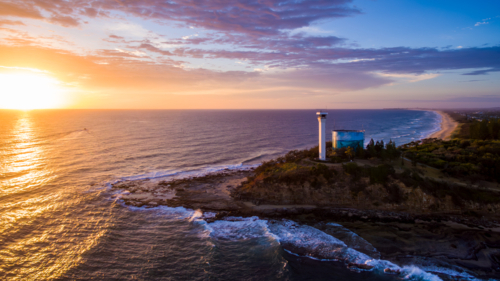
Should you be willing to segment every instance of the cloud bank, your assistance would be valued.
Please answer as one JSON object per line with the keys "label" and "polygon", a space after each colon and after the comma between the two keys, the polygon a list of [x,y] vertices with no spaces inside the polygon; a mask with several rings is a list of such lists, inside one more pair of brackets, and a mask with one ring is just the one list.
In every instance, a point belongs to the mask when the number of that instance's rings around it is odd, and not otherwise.
{"label": "cloud bank", "polygon": [[[98,89],[119,89],[129,91],[146,89],[177,94],[218,90],[236,93],[278,88],[306,90],[318,93],[335,93],[341,91],[354,91],[390,85],[396,77],[412,77],[409,82],[417,82],[438,77],[440,71],[468,70],[465,75],[484,75],[500,71],[500,46],[452,49],[399,47],[381,48],[361,48],[343,38],[328,34],[324,36],[305,32],[315,24],[346,17],[354,17],[363,13],[351,0],[230,0],[96,0],[92,1],[40,0],[0,1],[0,27],[6,34],[0,44],[0,66],[35,68],[50,71],[69,84]],[[136,34],[107,34],[101,41],[104,45],[82,51],[78,48],[63,48],[59,42],[68,39],[63,36],[46,38],[31,33],[27,28],[28,22],[37,21],[75,31],[82,30],[96,22],[117,20],[130,22],[135,19],[173,28],[198,30],[190,35],[174,37],[147,31]],[[219,67],[229,62],[242,65],[237,71]],[[487,24],[485,20],[475,25]]]}

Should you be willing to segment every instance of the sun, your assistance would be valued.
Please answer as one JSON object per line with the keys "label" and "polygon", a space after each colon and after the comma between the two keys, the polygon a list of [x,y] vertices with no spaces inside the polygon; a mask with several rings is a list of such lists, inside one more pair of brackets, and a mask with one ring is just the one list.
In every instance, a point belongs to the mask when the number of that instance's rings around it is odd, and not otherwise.
{"label": "sun", "polygon": [[23,110],[38,109],[61,108],[65,103],[65,91],[58,80],[44,73],[0,73],[0,109],[16,109]]}

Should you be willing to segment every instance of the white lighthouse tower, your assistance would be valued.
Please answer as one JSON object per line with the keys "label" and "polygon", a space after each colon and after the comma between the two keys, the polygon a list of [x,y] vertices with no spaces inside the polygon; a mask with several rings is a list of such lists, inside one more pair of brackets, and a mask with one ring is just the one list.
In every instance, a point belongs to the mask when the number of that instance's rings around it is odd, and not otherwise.
{"label": "white lighthouse tower", "polygon": [[319,124],[319,160],[326,160],[326,121],[327,115],[328,113],[319,111],[321,112],[317,112],[317,116]]}

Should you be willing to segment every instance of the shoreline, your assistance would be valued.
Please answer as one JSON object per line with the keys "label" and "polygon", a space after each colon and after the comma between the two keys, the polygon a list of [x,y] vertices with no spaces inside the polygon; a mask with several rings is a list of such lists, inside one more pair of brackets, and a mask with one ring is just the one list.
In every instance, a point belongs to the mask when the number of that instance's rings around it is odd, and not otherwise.
{"label": "shoreline", "polygon": [[[466,276],[486,278],[494,277],[499,266],[496,256],[500,248],[496,242],[500,240],[500,203],[480,204],[464,196],[453,195],[439,196],[420,187],[430,183],[419,176],[420,180],[412,176],[412,181],[408,182],[396,176],[387,186],[383,183],[372,183],[368,176],[353,182],[354,177],[348,174],[343,166],[329,169],[336,181],[329,181],[330,177],[325,178],[323,170],[316,169],[322,174],[294,173],[301,177],[291,177],[283,171],[278,177],[287,176],[283,181],[265,181],[271,177],[257,175],[253,170],[224,170],[204,175],[167,181],[145,179],[123,181],[112,184],[111,188],[117,190],[117,198],[126,206],[149,208],[164,206],[172,208],[180,207],[194,211],[189,220],[199,219],[208,224],[231,226],[239,221],[248,227],[254,226],[250,222],[263,219],[269,228],[299,231],[297,235],[302,235],[304,229],[317,234],[317,241],[328,243],[330,236],[346,244],[346,249],[354,252],[359,249],[349,246],[352,241],[351,237],[362,237],[376,252],[360,253],[386,261],[393,261],[400,266],[413,265],[415,259],[432,257],[432,263],[446,265],[445,270],[458,268]],[[440,130],[431,134],[427,138],[449,139],[459,125],[445,112],[435,110],[441,117]],[[286,242],[280,242],[282,249],[293,254],[306,256],[315,259],[325,259],[324,255],[300,244]],[[346,262],[346,267],[352,270],[374,270],[375,264],[363,262],[354,262],[341,255]],[[314,163],[299,162],[305,169],[294,168],[300,172],[315,168]],[[383,272],[403,276],[401,271],[386,267]],[[437,273],[425,268],[425,264],[418,264],[425,273]],[[435,190],[447,192],[445,188],[438,189],[434,186]],[[354,236],[346,236],[347,231],[352,232]],[[310,177],[301,182],[304,175]],[[387,243],[387,237],[391,237],[391,243]],[[249,184],[259,181],[261,185]],[[457,204],[452,196],[457,196]],[[437,271],[445,275],[454,275]],[[412,182],[417,181],[418,186]]]}
{"label": "shoreline", "polygon": [[427,138],[436,138],[444,140],[450,140],[453,133],[457,128],[458,126],[458,122],[457,122],[451,118],[448,114],[442,111],[438,110],[432,110],[441,116],[440,130],[429,135]]}
{"label": "shoreline", "polygon": [[[486,216],[474,213],[465,213],[455,208],[433,211],[428,208],[414,208],[406,209],[396,206],[392,208],[372,208],[363,203],[351,204],[347,202],[338,202],[338,204],[275,204],[259,198],[243,198],[238,191],[253,171],[222,171],[216,174],[178,180],[169,182],[145,180],[121,182],[113,185],[112,189],[121,190],[118,197],[127,207],[152,208],[164,205],[171,208],[181,207],[194,211],[188,220],[200,219],[209,224],[223,220],[222,224],[231,224],[242,222],[252,228],[251,220],[266,220],[267,226],[279,229],[291,224],[290,231],[299,231],[297,235],[302,235],[302,229],[311,230],[319,235],[316,239],[322,244],[322,237],[332,237],[346,243],[346,248],[366,254],[376,254],[377,259],[392,261],[402,267],[413,264],[412,259],[422,257],[430,257],[438,264],[444,263],[450,265],[449,269],[457,268],[473,277],[494,278],[497,264],[494,259],[500,235],[499,215]],[[324,255],[300,244],[285,242],[280,246],[292,253],[315,259],[325,259]],[[348,269],[373,271],[376,266],[370,263],[347,261],[348,256],[342,256]],[[378,251],[366,253],[355,247],[351,247],[352,237],[359,237],[366,240],[368,245]],[[390,267],[385,267],[383,272],[390,274],[401,274],[400,270],[392,272]],[[431,200],[429,196],[411,197],[417,200]],[[347,231],[354,233],[357,236],[346,236]],[[389,245],[386,237],[392,237]]]}

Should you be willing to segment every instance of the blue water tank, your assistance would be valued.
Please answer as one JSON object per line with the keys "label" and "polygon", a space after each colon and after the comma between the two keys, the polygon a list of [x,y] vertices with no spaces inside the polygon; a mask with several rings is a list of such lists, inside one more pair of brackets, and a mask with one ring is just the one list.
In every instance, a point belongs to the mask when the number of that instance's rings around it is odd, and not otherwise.
{"label": "blue water tank", "polygon": [[365,130],[333,130],[332,133],[333,134],[332,143],[333,149],[345,148],[350,147],[356,149],[359,147],[364,149],[364,136]]}

